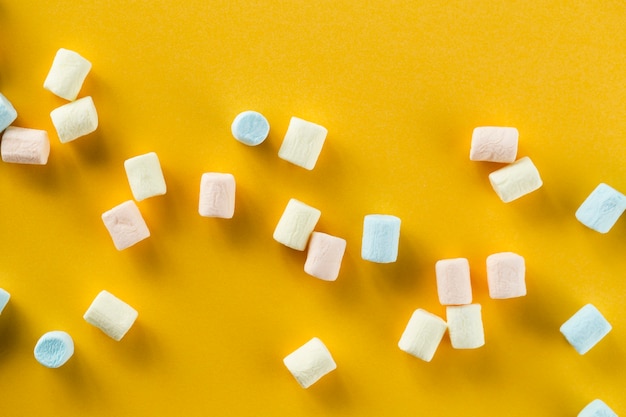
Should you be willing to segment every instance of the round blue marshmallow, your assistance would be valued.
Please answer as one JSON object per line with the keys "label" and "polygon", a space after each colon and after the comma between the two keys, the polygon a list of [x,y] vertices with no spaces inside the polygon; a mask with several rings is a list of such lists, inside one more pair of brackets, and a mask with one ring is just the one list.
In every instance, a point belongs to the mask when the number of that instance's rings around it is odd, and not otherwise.
{"label": "round blue marshmallow", "polygon": [[578,417],[617,417],[617,414],[605,403],[601,400],[597,399],[587,405],[578,415]]}
{"label": "round blue marshmallow", "polygon": [[231,126],[231,131],[235,139],[249,146],[255,146],[260,144],[268,137],[270,126],[266,118],[260,113],[253,111],[245,111],[236,116]]}
{"label": "round blue marshmallow", "polygon": [[361,256],[365,260],[380,263],[389,263],[397,261],[401,220],[397,217],[390,215],[373,214],[365,216],[364,221]]}
{"label": "round blue marshmallow", "polygon": [[74,353],[74,344],[72,338],[68,333],[61,331],[52,331],[43,335],[36,344],[34,351],[34,355],[37,361],[48,368],[58,368],[67,362]]}
{"label": "round blue marshmallow", "polygon": [[8,303],[10,298],[10,294],[5,290],[0,288],[0,315]]}
{"label": "round blue marshmallow", "polygon": [[4,130],[16,120],[17,116],[17,112],[10,102],[4,95],[0,94],[0,132],[4,131]]}

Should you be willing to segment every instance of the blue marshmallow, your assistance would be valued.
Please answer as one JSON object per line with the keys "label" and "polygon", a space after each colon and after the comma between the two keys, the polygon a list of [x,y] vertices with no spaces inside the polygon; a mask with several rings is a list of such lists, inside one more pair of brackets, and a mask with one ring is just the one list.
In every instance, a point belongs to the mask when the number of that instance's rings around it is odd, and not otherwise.
{"label": "blue marshmallow", "polygon": [[578,415],[578,417],[617,417],[617,414],[605,403],[601,400],[597,399],[589,403]]}
{"label": "blue marshmallow", "polygon": [[236,116],[231,126],[231,131],[235,139],[249,146],[256,146],[263,142],[268,137],[270,126],[266,118],[260,113],[253,111],[245,111]]}
{"label": "blue marshmallow", "polygon": [[10,294],[5,290],[0,288],[0,315],[8,303],[10,298]]}
{"label": "blue marshmallow", "polygon": [[583,307],[561,326],[560,331],[579,354],[584,354],[594,346],[605,336],[609,333],[612,328],[610,324],[592,304],[588,304]]}
{"label": "blue marshmallow", "polygon": [[7,127],[13,123],[17,117],[17,112],[15,109],[5,96],[0,93],[0,132],[4,131]]}
{"label": "blue marshmallow", "polygon": [[397,261],[401,220],[397,217],[390,215],[373,214],[365,216],[364,220],[361,255],[364,260],[380,263],[389,263]]}
{"label": "blue marshmallow", "polygon": [[37,361],[48,368],[58,368],[67,362],[74,353],[74,344],[72,338],[68,333],[61,331],[52,331],[43,335],[36,344],[34,351],[34,355]]}
{"label": "blue marshmallow", "polygon": [[607,233],[626,209],[626,196],[604,183],[600,183],[581,205],[576,212],[576,218],[586,226],[601,233]]}

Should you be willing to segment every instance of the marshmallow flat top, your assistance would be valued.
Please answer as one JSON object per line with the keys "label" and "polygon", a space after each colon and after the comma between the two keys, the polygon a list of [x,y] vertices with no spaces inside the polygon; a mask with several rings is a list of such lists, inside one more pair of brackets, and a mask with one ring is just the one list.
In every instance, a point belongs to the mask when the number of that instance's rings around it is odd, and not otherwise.
{"label": "marshmallow flat top", "polygon": [[236,116],[231,126],[231,131],[236,140],[248,146],[255,146],[261,144],[267,137],[269,133],[270,127],[269,123],[263,115],[255,111],[244,111]]}
{"label": "marshmallow flat top", "polygon": [[201,216],[206,217],[224,218],[229,219],[234,216],[235,206],[235,195],[236,185],[234,175],[227,173],[204,173],[201,178],[199,201],[198,211]]}
{"label": "marshmallow flat top", "polygon": [[392,263],[397,260],[400,234],[401,219],[392,215],[374,214],[364,216],[361,255],[362,259],[378,263]]}
{"label": "marshmallow flat top", "polygon": [[472,137],[470,152],[470,160],[475,161],[483,161],[507,163],[514,162],[517,154],[519,133],[517,129],[513,127],[498,127],[488,126],[486,127],[478,127],[474,129]]}
{"label": "marshmallow flat top", "polygon": [[504,299],[524,296],[527,294],[525,280],[525,261],[523,257],[517,254],[510,252],[503,252],[494,254],[488,256],[486,261],[487,271],[487,277],[490,297],[496,299]]}
{"label": "marshmallow flat top", "polygon": [[10,102],[4,95],[0,94],[0,132],[4,130],[16,120],[17,116],[17,112],[13,106]]}
{"label": "marshmallow flat top", "polygon": [[304,251],[308,242],[309,238],[315,227],[321,215],[321,211],[295,199],[291,199],[288,203],[274,231],[273,238],[280,243],[295,250]]}
{"label": "marshmallow flat top", "polygon": [[120,341],[130,329],[138,317],[138,312],[126,303],[107,291],[103,290],[96,297],[85,313],[83,317],[87,322],[98,328],[107,335],[116,341]]}
{"label": "marshmallow flat top", "polygon": [[292,116],[289,126],[278,154],[280,158],[309,170],[313,169],[320,154],[328,132],[326,128],[317,124]]}
{"label": "marshmallow flat top", "polygon": [[66,363],[70,359],[74,352],[74,343],[70,335],[63,331],[52,331],[43,335],[38,341],[34,349],[34,356],[39,363],[49,368],[58,368]]}
{"label": "marshmallow flat top", "polygon": [[582,355],[586,353],[593,347],[611,331],[612,327],[596,307],[591,304],[586,304],[561,326],[560,331],[577,352]]}
{"label": "marshmallow flat top", "polygon": [[537,169],[529,157],[523,157],[515,162],[489,174],[489,179],[494,190],[501,200],[506,203],[515,200],[540,188],[543,184],[541,178]]}
{"label": "marshmallow flat top", "polygon": [[606,403],[599,399],[595,399],[587,405],[584,409],[580,411],[577,417],[619,417]]}
{"label": "marshmallow flat top", "polygon": [[53,124],[56,130],[61,143],[66,143],[91,133],[97,129],[98,123],[98,115],[92,98],[88,96],[61,106],[53,110],[50,114]]}
{"label": "marshmallow flat top", "polygon": [[44,165],[47,163],[50,151],[50,144],[47,132],[43,130],[32,129],[9,126],[4,132],[0,146],[0,153],[3,161],[11,163]]}
{"label": "marshmallow flat top", "polygon": [[312,385],[325,375],[337,368],[336,364],[329,351],[322,341],[319,338],[315,337],[283,359],[284,364],[293,376],[302,387],[306,389]]}
{"label": "marshmallow flat top", "polygon": [[465,258],[456,258],[452,259],[446,259],[437,261],[435,266],[438,296],[439,300],[442,305],[459,305],[470,304],[472,301],[472,289],[471,285],[469,261]]}
{"label": "marshmallow flat top", "polygon": [[306,273],[320,279],[327,281],[335,281],[339,273],[346,246],[346,240],[341,238],[318,232],[313,232],[311,235],[304,269]]}
{"label": "marshmallow flat top", "polygon": [[482,319],[481,308],[480,304],[471,304],[459,306],[446,306],[448,329],[452,347],[456,349],[473,349],[481,347],[485,344],[484,332]]}
{"label": "marshmallow flat top", "polygon": [[0,315],[8,303],[10,299],[10,293],[9,293],[5,290],[0,288]]}
{"label": "marshmallow flat top", "polygon": [[90,62],[77,53],[73,51],[61,48],[56,54],[49,72],[44,82],[44,88],[58,96],[70,101],[75,100],[82,86],[84,81],[92,66]]}
{"label": "marshmallow flat top", "polygon": [[626,209],[626,198],[623,194],[606,184],[600,183],[585,200],[575,213],[576,218],[583,224],[588,227],[601,233],[607,233],[613,226]]}
{"label": "marshmallow flat top", "polygon": [[102,219],[114,243],[116,249],[121,250],[125,249],[149,237],[150,233],[138,207],[134,201],[129,200],[121,204],[102,214]]}
{"label": "marshmallow flat top", "polygon": [[158,156],[154,151],[148,153],[130,158],[124,161],[124,166],[132,193],[135,200],[140,201],[151,197],[165,194],[167,190],[165,181]]}
{"label": "marshmallow flat top", "polygon": [[422,309],[416,309],[413,313],[402,335],[398,345],[401,350],[427,362],[431,361],[447,329],[447,323],[441,318],[433,314]]}

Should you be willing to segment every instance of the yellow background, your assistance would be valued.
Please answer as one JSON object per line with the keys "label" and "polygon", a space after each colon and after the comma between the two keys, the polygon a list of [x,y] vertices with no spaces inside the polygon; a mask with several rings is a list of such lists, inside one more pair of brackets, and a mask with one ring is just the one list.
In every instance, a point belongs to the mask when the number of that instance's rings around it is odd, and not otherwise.
{"label": "yellow background", "polygon": [[[623,1],[366,1],[320,0],[312,2],[217,0],[4,1],[0,1],[0,89],[19,111],[15,125],[49,130],[52,148],[48,166],[0,164],[0,285],[13,295],[0,320],[0,413],[4,416],[224,416],[575,416],[589,401],[600,397],[619,414],[626,414],[625,218],[604,236],[583,226],[573,217],[576,209],[600,181],[626,192],[626,25],[626,6]],[[475,302],[482,304],[487,345],[477,350],[453,350],[446,335],[431,364],[400,352],[396,344],[413,310],[420,307],[445,317],[437,298],[433,265],[438,259],[466,256],[470,261]],[[512,203],[502,204],[489,185],[487,174],[502,165],[468,161],[472,128],[484,125],[516,126],[520,132],[519,156],[531,156],[545,182],[541,189]],[[48,113],[66,102],[41,88],[57,48],[77,50],[94,64],[79,96],[92,95],[100,117],[98,132],[66,144],[59,143]],[[288,200],[294,197],[323,211],[317,230],[346,238],[348,247],[337,282],[322,282],[302,272],[305,255],[274,242],[271,234]],[[123,252],[116,251],[99,215],[131,197],[122,161],[152,150],[159,155],[168,187],[168,194],[138,203],[153,236]],[[359,258],[363,216],[370,213],[393,214],[403,219],[398,262],[390,265],[371,264]],[[316,168],[310,172],[278,158],[277,152],[292,115],[327,126],[329,133]],[[528,297],[494,301],[488,297],[484,262],[489,253],[513,250],[526,258]],[[81,318],[94,296],[105,288],[139,310],[139,319],[121,342],[114,342]],[[314,336],[322,338],[339,367],[308,390],[301,389],[282,364],[282,358]],[[236,214],[232,220],[202,218],[196,213],[200,176],[207,171],[232,172],[237,180]],[[613,325],[613,331],[585,356],[579,356],[558,331],[561,324],[586,303],[593,303]],[[62,369],[50,370],[35,362],[32,351],[40,335],[54,329],[69,331],[77,345],[74,357]],[[271,123],[270,137],[259,147],[247,147],[232,139],[229,125],[239,112],[250,109],[263,113]]]}

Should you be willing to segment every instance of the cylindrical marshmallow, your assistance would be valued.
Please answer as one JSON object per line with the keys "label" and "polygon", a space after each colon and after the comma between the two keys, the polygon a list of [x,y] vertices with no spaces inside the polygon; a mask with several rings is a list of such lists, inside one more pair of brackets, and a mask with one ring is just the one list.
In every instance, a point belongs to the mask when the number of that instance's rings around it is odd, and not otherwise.
{"label": "cylindrical marshmallow", "polygon": [[472,136],[470,152],[470,160],[475,161],[484,161],[506,163],[511,163],[515,161],[517,153],[519,132],[515,127],[501,127],[487,126],[485,127],[478,127],[474,129]]}
{"label": "cylindrical marshmallow", "polygon": [[328,349],[319,338],[315,337],[284,358],[283,361],[288,370],[303,388],[308,388],[325,375],[337,368],[336,364]]}
{"label": "cylindrical marshmallow", "polygon": [[510,252],[504,252],[493,254],[488,256],[486,261],[488,286],[490,297],[494,299],[505,299],[524,296],[527,294],[525,279],[525,261],[523,257],[517,254]]}
{"label": "cylindrical marshmallow", "polygon": [[391,263],[397,261],[399,243],[401,220],[397,216],[378,214],[371,214],[364,217],[361,253],[362,259],[378,263]]}
{"label": "cylindrical marshmallow", "polygon": [[583,224],[588,227],[601,233],[607,233],[613,226],[626,209],[626,196],[605,183],[600,183],[585,200],[575,213],[576,218]]}
{"label": "cylindrical marshmallow", "polygon": [[269,123],[263,115],[255,111],[244,111],[236,116],[231,126],[231,131],[235,139],[244,144],[250,146],[255,146],[261,144],[267,137],[269,133],[270,127]]}
{"label": "cylindrical marshmallow", "polygon": [[306,273],[320,279],[327,281],[334,281],[337,279],[346,247],[346,240],[341,238],[318,232],[313,232],[310,238],[306,261],[304,267]]}
{"label": "cylindrical marshmallow", "polygon": [[472,293],[469,262],[464,258],[455,258],[453,259],[446,259],[437,261],[435,266],[438,296],[439,300],[442,305],[459,305],[470,304],[472,301]]}
{"label": "cylindrical marshmallow", "polygon": [[447,316],[447,321],[451,343],[453,348],[458,349],[473,349],[481,347],[485,344],[484,330],[482,320],[481,307],[478,303],[459,306],[446,306]]}
{"label": "cylindrical marshmallow", "polygon": [[8,303],[10,299],[10,293],[9,293],[5,290],[0,288],[0,315]]}
{"label": "cylindrical marshmallow", "polygon": [[0,94],[0,132],[4,130],[16,120],[17,116],[17,112],[13,106],[10,102],[4,95]]}
{"label": "cylindrical marshmallow", "polygon": [[596,307],[591,304],[587,304],[578,311],[560,327],[560,331],[568,341],[581,356],[586,353],[593,347],[611,331],[612,327]]}
{"label": "cylindrical marshmallow", "polygon": [[138,207],[134,201],[128,200],[102,214],[102,219],[110,235],[117,250],[123,250],[149,237],[150,232],[140,212]]}
{"label": "cylindrical marshmallow", "polygon": [[529,157],[523,157],[515,162],[489,174],[490,181],[493,188],[502,201],[506,203],[517,199],[527,194],[540,188],[543,184],[537,169]]}
{"label": "cylindrical marshmallow", "polygon": [[56,130],[61,143],[65,143],[86,135],[95,131],[98,125],[98,115],[92,98],[88,96],[61,106],[53,110],[50,114],[53,124]]}
{"label": "cylindrical marshmallow", "polygon": [[2,141],[0,147],[1,158],[4,162],[24,164],[29,164],[44,165],[47,163],[50,151],[50,144],[47,131],[25,128],[9,126],[2,136]]}
{"label": "cylindrical marshmallow", "polygon": [[321,211],[295,199],[291,199],[288,203],[274,231],[273,238],[280,243],[295,250],[304,251],[310,236],[314,229],[321,215]]}
{"label": "cylindrical marshmallow", "polygon": [[49,72],[44,82],[44,89],[48,90],[58,96],[70,101],[75,100],[82,86],[84,81],[92,66],[90,62],[77,53],[73,51],[61,48],[56,54]]}
{"label": "cylindrical marshmallow", "polygon": [[439,317],[422,309],[416,309],[412,315],[404,331],[398,344],[400,349],[414,356],[427,362],[431,361],[447,329],[447,325],[445,321]]}
{"label": "cylindrical marshmallow", "polygon": [[591,402],[582,410],[580,412],[576,417],[618,417],[618,415],[605,403],[601,399],[596,399]]}
{"label": "cylindrical marshmallow", "polygon": [[66,332],[57,330],[46,333],[39,339],[34,349],[34,356],[39,363],[49,368],[58,368],[65,364],[70,359],[74,352],[74,344],[70,335]]}
{"label": "cylindrical marshmallow", "polygon": [[296,117],[292,117],[288,128],[278,154],[280,158],[309,170],[313,169],[321,152],[328,130],[324,127],[319,125]]}
{"label": "cylindrical marshmallow", "polygon": [[117,341],[120,341],[131,328],[138,316],[138,312],[126,303],[107,291],[103,290],[95,298],[83,317],[87,322],[98,328],[107,335]]}
{"label": "cylindrical marshmallow", "polygon": [[151,197],[165,194],[167,190],[165,181],[158,156],[155,152],[150,152],[145,154],[133,157],[125,160],[124,165],[131,191],[135,200],[140,201]]}
{"label": "cylindrical marshmallow", "polygon": [[234,215],[235,207],[235,195],[236,185],[234,175],[227,173],[204,173],[201,178],[198,210],[200,215],[204,217],[211,217],[231,219]]}

